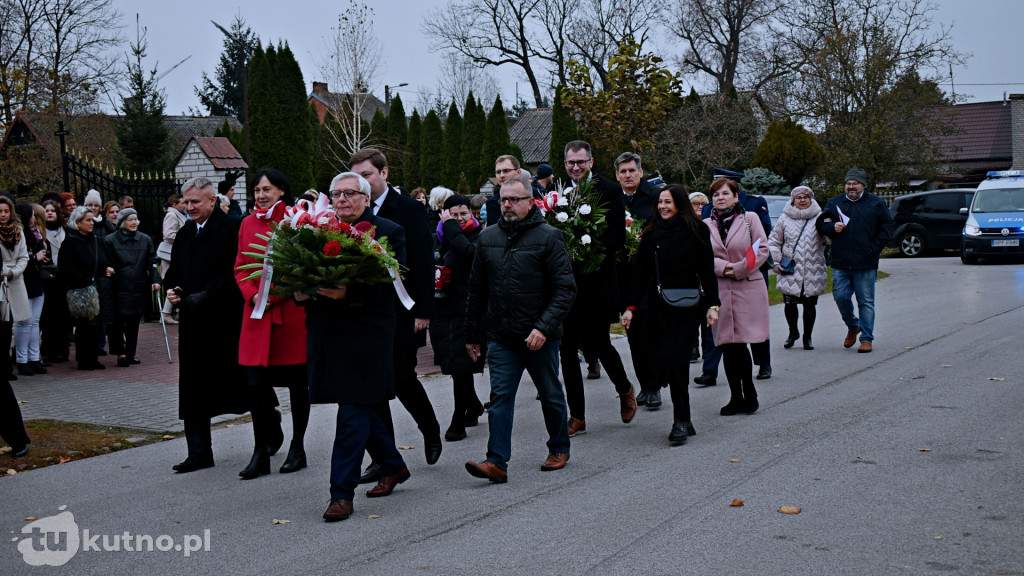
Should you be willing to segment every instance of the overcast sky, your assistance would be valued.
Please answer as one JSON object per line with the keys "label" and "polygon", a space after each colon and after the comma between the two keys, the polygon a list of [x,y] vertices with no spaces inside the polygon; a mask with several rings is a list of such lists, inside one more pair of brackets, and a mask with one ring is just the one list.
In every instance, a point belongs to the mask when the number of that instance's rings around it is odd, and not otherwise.
{"label": "overcast sky", "polygon": [[[160,80],[167,95],[167,114],[180,114],[200,106],[192,88],[199,83],[203,70],[212,76],[222,50],[223,35],[210,24],[210,19],[228,27],[239,12],[264,43],[286,40],[298,59],[308,92],[312,81],[319,80],[317,69],[322,57],[324,40],[346,2],[320,0],[284,1],[250,0],[243,6],[219,0],[177,0],[173,2],[113,0],[123,15],[125,38],[134,38],[135,13],[139,14],[142,25],[148,28],[149,56],[146,67],[158,62],[161,73],[188,56],[189,60]],[[935,0],[940,9],[935,14],[936,23],[953,24],[953,37],[957,50],[973,55],[963,67],[953,69],[956,93],[972,102],[1002,99],[1004,93],[1024,93],[1024,71],[1013,54],[1020,50],[1020,24],[1024,15],[1024,0]],[[383,65],[373,92],[383,99],[384,85],[410,84],[399,90],[409,112],[418,99],[418,89],[434,90],[440,55],[429,52],[427,39],[420,30],[420,23],[430,11],[445,4],[443,0],[374,0],[375,29],[383,45]],[[518,76],[516,67],[497,70],[496,76],[501,79],[503,101],[508,105],[515,100],[517,79],[519,93],[529,100],[530,86]],[[660,50],[662,56],[671,57],[678,48],[670,45]]]}

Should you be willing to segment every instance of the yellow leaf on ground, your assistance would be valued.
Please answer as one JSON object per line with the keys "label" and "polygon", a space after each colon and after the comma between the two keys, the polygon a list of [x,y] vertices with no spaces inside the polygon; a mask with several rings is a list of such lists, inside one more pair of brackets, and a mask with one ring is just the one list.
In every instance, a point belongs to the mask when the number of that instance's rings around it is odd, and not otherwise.
{"label": "yellow leaf on ground", "polygon": [[17,471],[13,469],[9,468],[6,472],[7,475],[13,475],[17,474]]}
{"label": "yellow leaf on ground", "polygon": [[163,441],[164,440],[168,440],[175,439],[176,437],[172,435],[166,435],[162,436]]}
{"label": "yellow leaf on ground", "polygon": [[378,519],[382,516],[378,515],[374,514],[375,515],[370,515],[369,514],[368,519]]}
{"label": "yellow leaf on ground", "polygon": [[744,506],[744,502],[742,500],[738,499],[733,499],[733,500],[730,505],[732,507],[740,507]]}
{"label": "yellow leaf on ground", "polygon": [[988,380],[993,381],[1005,381],[1005,378],[999,377],[989,377]]}
{"label": "yellow leaf on ground", "polygon": [[790,506],[781,506],[778,511],[783,514],[798,514],[802,512],[802,508]]}
{"label": "yellow leaf on ground", "polygon": [[25,517],[25,521],[33,521],[37,520],[37,517],[33,516],[27,516],[29,517]]}
{"label": "yellow leaf on ground", "polygon": [[739,463],[740,461],[740,459],[730,459],[729,462],[732,463]]}
{"label": "yellow leaf on ground", "polygon": [[71,461],[72,458],[69,456],[61,456],[59,459],[59,463],[65,463]]}
{"label": "yellow leaf on ground", "polygon": [[935,540],[941,540],[944,538],[941,536],[937,536],[936,535]]}
{"label": "yellow leaf on ground", "polygon": [[904,348],[907,350],[911,350],[916,348],[916,346],[908,346]]}
{"label": "yellow leaf on ground", "polygon": [[398,449],[403,450],[410,450],[414,449],[414,446],[399,445],[398,448]]}
{"label": "yellow leaf on ground", "polygon": [[281,525],[289,523],[291,523],[291,521],[286,519],[273,519],[272,524],[275,525]]}
{"label": "yellow leaf on ground", "polygon": [[5,454],[11,452],[12,452],[12,448],[8,446],[4,446],[6,447],[0,447],[0,454]]}
{"label": "yellow leaf on ground", "polygon": [[918,448],[917,450],[920,452],[930,452],[933,450],[929,448]]}
{"label": "yellow leaf on ground", "polygon": [[944,364],[941,366],[944,368],[952,367],[952,365]]}

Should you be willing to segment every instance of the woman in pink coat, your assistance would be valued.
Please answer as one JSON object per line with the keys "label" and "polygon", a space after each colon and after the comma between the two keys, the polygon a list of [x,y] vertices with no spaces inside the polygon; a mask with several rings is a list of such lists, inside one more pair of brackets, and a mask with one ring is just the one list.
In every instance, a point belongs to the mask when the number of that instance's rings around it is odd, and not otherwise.
{"label": "woman in pink coat", "polygon": [[758,218],[747,214],[739,200],[739,184],[732,180],[720,178],[711,183],[710,192],[713,208],[710,218],[704,220],[710,229],[721,303],[719,319],[713,330],[715,344],[722,350],[724,367],[731,391],[730,402],[719,411],[724,416],[755,413],[759,406],[753,380],[753,363],[747,344],[766,341],[769,336],[769,306],[767,289],[759,269],[769,254],[767,238]]}
{"label": "woman in pink coat", "polygon": [[238,270],[239,266],[257,261],[241,252],[252,252],[251,243],[266,245],[256,234],[270,235],[271,223],[283,220],[285,208],[291,199],[289,183],[282,173],[273,169],[264,169],[256,173],[250,190],[256,212],[243,219],[239,233],[239,251],[236,258],[235,278],[245,301],[239,349],[239,363],[247,368],[256,449],[249,465],[238,474],[245,480],[270,473],[270,458],[283,443],[283,434],[280,428],[280,414],[275,410],[276,402],[272,387],[289,387],[292,413],[293,436],[287,458],[280,469],[281,473],[295,472],[307,466],[303,443],[304,436],[309,420],[310,406],[306,368],[307,335],[305,325],[305,312],[289,297],[269,296],[261,319],[251,318],[259,298],[260,279],[243,280],[252,272],[248,269]]}

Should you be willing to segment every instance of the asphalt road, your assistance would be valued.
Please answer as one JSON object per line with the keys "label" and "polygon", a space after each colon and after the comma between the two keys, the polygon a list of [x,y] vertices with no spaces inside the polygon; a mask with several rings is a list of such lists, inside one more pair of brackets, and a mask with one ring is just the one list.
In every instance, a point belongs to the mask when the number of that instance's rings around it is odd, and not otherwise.
{"label": "asphalt road", "polygon": [[[615,393],[608,379],[588,382],[588,433],[573,439],[571,460],[563,471],[539,472],[546,451],[540,410],[528,379],[519,394],[508,485],[490,485],[466,474],[463,462],[485,457],[486,420],[462,442],[446,444],[440,463],[427,467],[412,419],[395,403],[396,426],[413,477],[389,497],[370,501],[358,492],[352,519],[328,525],[319,518],[328,501],[329,454],[334,424],[332,407],[315,407],[306,445],[312,467],[290,476],[275,473],[284,455],[275,456],[273,475],[246,482],[236,476],[251,454],[251,428],[240,425],[214,433],[217,467],[186,475],[171,475],[170,466],[184,456],[183,439],[56,466],[0,480],[0,527],[9,538],[0,547],[3,574],[569,574],[891,575],[901,574],[1024,575],[1024,427],[1020,426],[1024,395],[1021,347],[1024,318],[1024,271],[1019,263],[964,266],[955,258],[883,261],[882,269],[893,275],[878,284],[875,352],[863,355],[841,347],[845,329],[830,297],[821,298],[814,351],[781,349],[786,330],[781,305],[772,309],[774,378],[759,385],[761,410],[753,416],[719,417],[728,387],[690,389],[697,435],[682,447],[669,448],[670,403],[657,412],[642,411],[630,426],[618,421]],[[24,517],[50,517],[62,504],[91,535],[166,535],[177,539],[209,530],[209,548],[184,557],[183,552],[81,550],[62,567],[31,567],[22,561]],[[451,414],[450,384],[442,377],[425,382],[443,421]],[[781,506],[800,507],[799,515],[780,514]],[[477,389],[483,398],[487,383],[478,378]]]}

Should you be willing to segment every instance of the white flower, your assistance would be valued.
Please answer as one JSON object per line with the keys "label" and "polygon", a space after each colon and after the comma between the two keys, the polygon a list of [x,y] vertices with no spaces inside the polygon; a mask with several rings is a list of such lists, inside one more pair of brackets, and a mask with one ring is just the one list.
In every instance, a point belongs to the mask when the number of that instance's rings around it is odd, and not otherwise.
{"label": "white flower", "polygon": [[563,197],[566,197],[571,194],[575,193],[575,191],[574,187],[570,186],[563,189],[562,194]]}
{"label": "white flower", "polygon": [[578,210],[579,214],[583,215],[587,215],[591,213],[591,206],[587,204],[584,204],[580,206]]}
{"label": "white flower", "polygon": [[589,245],[592,241],[592,237],[588,234],[584,234],[580,239],[581,246],[582,245]]}
{"label": "white flower", "polygon": [[556,215],[556,220],[559,222],[563,223],[568,221],[569,217],[567,213],[563,212],[558,212]]}
{"label": "white flower", "polygon": [[318,225],[326,225],[331,220],[331,216],[321,216],[317,221]]}
{"label": "white flower", "polygon": [[558,198],[557,202],[557,206],[568,206],[569,202],[568,198],[564,195]]}

